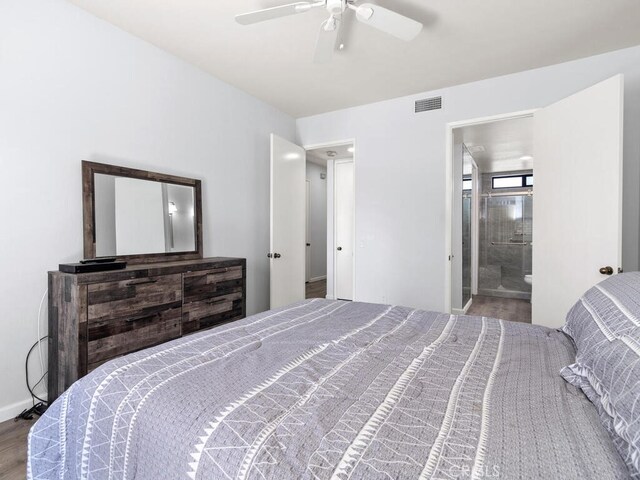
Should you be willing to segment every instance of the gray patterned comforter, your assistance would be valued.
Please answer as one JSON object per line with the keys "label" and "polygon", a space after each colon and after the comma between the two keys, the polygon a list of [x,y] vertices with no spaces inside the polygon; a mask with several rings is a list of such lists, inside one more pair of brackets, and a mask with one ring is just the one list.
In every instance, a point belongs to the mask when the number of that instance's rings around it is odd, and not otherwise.
{"label": "gray patterned comforter", "polygon": [[596,411],[583,394],[560,377],[558,370],[574,361],[575,351],[564,333],[540,327],[476,317],[457,316],[372,304],[314,300],[261,314],[111,361],[74,384],[33,427],[29,439],[28,476],[35,479],[286,479],[523,478],[604,479],[628,477],[627,469],[598,419]]}

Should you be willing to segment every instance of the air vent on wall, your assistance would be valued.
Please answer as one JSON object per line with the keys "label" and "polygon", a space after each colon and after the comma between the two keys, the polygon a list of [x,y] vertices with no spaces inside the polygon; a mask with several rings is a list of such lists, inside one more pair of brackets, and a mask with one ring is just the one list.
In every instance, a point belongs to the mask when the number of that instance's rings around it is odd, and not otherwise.
{"label": "air vent on wall", "polygon": [[437,96],[439,97],[435,97],[419,100],[415,102],[415,113],[417,113],[434,110],[441,109],[442,107],[442,96]]}

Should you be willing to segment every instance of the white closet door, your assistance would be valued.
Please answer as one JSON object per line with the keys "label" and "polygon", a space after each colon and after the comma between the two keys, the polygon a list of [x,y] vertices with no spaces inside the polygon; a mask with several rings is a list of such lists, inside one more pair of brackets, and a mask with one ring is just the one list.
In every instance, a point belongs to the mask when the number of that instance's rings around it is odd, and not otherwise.
{"label": "white closet door", "polygon": [[271,185],[270,216],[271,220],[270,237],[270,307],[275,308],[305,299],[305,282],[306,204],[305,200],[306,178],[306,165],[304,149],[273,134],[271,134]]}
{"label": "white closet door", "polygon": [[305,195],[306,199],[305,226],[306,250],[305,248],[306,256],[306,262],[305,281],[309,282],[311,278],[311,248],[310,237],[311,239],[310,230],[310,181],[306,179],[306,190]]}
{"label": "white closet door", "polygon": [[600,272],[601,268],[616,272],[621,265],[622,165],[623,141],[623,77],[618,75],[536,112],[534,116],[534,178],[532,323],[554,327],[561,327],[570,308],[585,291],[607,277]]}
{"label": "white closet door", "polygon": [[337,299],[353,300],[353,279],[354,231],[354,166],[353,161],[336,161],[334,166],[335,188],[335,245],[336,249],[335,256],[335,295]]}

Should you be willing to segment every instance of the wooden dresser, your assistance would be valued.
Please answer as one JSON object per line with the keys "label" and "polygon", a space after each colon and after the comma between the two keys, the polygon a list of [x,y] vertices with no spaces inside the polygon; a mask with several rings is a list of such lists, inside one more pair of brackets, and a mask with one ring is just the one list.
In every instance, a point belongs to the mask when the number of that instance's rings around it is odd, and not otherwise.
{"label": "wooden dresser", "polygon": [[48,273],[49,291],[49,354],[48,399],[50,404],[75,381],[103,363],[116,357],[224,323],[244,318],[246,314],[246,259],[217,257],[194,260],[128,266],[125,270],[79,274],[70,274],[57,271]]}

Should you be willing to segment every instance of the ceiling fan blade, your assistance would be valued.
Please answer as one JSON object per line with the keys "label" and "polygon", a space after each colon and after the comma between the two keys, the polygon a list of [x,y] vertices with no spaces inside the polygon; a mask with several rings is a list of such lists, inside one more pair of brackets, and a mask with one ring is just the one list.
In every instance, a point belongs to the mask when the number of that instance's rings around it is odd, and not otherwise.
{"label": "ceiling fan blade", "polygon": [[247,25],[282,17],[307,12],[312,8],[323,4],[324,2],[318,2],[314,3],[308,2],[298,2],[290,4],[284,5],[265,9],[238,15],[235,18],[236,22],[242,25]]}
{"label": "ceiling fan blade", "polygon": [[382,7],[368,3],[364,3],[355,8],[357,19],[361,22],[405,41],[411,41],[420,33],[423,27],[422,23],[400,14]]}
{"label": "ceiling fan blade", "polygon": [[333,56],[338,36],[341,23],[340,18],[333,17],[322,23],[318,36],[314,58],[314,63],[321,64],[330,62]]}

